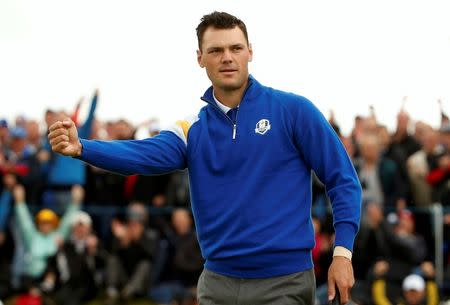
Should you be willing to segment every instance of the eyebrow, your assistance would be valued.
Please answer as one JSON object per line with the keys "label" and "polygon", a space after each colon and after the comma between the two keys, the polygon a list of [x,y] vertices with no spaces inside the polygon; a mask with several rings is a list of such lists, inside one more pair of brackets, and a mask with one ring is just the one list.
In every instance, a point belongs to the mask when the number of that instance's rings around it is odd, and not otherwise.
{"label": "eyebrow", "polygon": [[206,50],[206,51],[219,50],[223,49],[223,47],[215,46],[211,46],[213,47],[208,47]]}
{"label": "eyebrow", "polygon": [[236,43],[236,44],[229,45],[224,47],[225,46],[212,46],[207,48],[206,51],[217,50],[221,50],[225,48],[243,47],[244,47],[244,44],[240,43]]}

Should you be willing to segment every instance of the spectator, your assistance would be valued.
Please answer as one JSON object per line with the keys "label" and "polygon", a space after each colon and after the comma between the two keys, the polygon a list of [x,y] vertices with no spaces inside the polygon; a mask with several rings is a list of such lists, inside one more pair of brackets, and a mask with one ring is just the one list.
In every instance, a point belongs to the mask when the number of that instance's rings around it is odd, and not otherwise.
{"label": "spectator", "polygon": [[433,190],[433,199],[445,205],[450,205],[450,186],[448,182],[450,177],[450,124],[448,125],[444,125],[440,130],[440,139],[443,146],[443,152],[442,152],[436,156],[434,164],[431,164],[429,174],[428,172],[427,179],[428,183],[432,186]]}
{"label": "spectator", "polygon": [[407,260],[408,257],[411,264],[418,264],[422,261],[427,258],[428,255],[425,241],[423,237],[415,231],[415,224],[414,215],[410,211],[406,210],[402,210],[398,212],[398,223],[395,227],[394,231],[398,239],[408,253],[403,253],[403,257],[399,257],[399,259]]}
{"label": "spectator", "polygon": [[176,235],[175,239],[176,249],[174,260],[175,274],[177,274],[183,284],[187,288],[196,287],[198,278],[203,268],[203,260],[198,243],[196,234],[193,228],[192,218],[186,209],[176,209],[172,215],[172,222]]}
{"label": "spectator", "polygon": [[[70,191],[73,185],[85,185],[86,181],[86,173],[85,164],[79,160],[72,158],[64,158],[60,155],[51,152],[50,143],[46,140],[44,147],[50,154],[50,158],[46,164],[47,182],[47,188],[43,195],[43,202],[44,206],[52,209],[60,215],[65,210],[66,206],[70,200]],[[79,134],[83,134],[85,138],[89,138],[96,108],[99,94],[97,89],[93,96],[88,116],[84,123],[78,127]],[[46,113],[49,124],[53,122],[51,121],[65,116],[63,113],[55,114],[51,112]]]}
{"label": "spectator", "polygon": [[407,275],[427,257],[426,246],[423,237],[415,233],[414,226],[414,219],[409,211],[403,210],[395,214],[397,220],[396,224],[392,225],[385,219],[382,208],[378,203],[371,202],[367,206],[367,221],[361,226],[360,231],[355,242],[353,261],[355,268],[355,273],[356,283],[352,292],[353,300],[359,304],[371,302],[365,296],[370,295],[372,276],[371,270],[386,269],[383,275],[384,279],[393,285],[388,294],[399,294],[399,284],[403,278]]}
{"label": "spectator", "polygon": [[2,151],[7,144],[7,141],[9,137],[9,133],[8,124],[6,120],[4,119],[0,119],[0,151]]}
{"label": "spectator", "polygon": [[[405,277],[401,283],[401,293],[392,292],[396,289],[392,289],[394,285],[393,283],[387,283],[383,276],[389,271],[389,265],[385,262],[381,262],[375,266],[374,271],[377,277],[372,286],[372,294],[374,305],[389,305],[393,304],[410,305],[418,305],[422,304],[431,305],[439,305],[439,297],[437,285],[434,280],[434,268],[432,264],[428,262],[424,262],[421,266],[421,270],[422,276],[415,274],[411,274]],[[425,276],[426,282],[424,279]]]}
{"label": "spectator", "polygon": [[135,130],[132,125],[128,121],[124,119],[121,119],[115,122],[112,122],[107,130],[109,135],[109,139],[112,140],[127,140],[134,139],[134,136]]}
{"label": "spectator", "polygon": [[25,185],[28,191],[27,201],[31,203],[36,203],[35,190],[35,186],[40,177],[40,170],[38,161],[36,158],[36,151],[27,141],[27,134],[25,129],[21,127],[16,127],[10,130],[10,139],[9,144],[5,149],[3,158],[0,155],[0,172],[4,175],[9,173],[15,175],[21,184]]}
{"label": "spectator", "polygon": [[407,200],[409,200],[410,194],[410,190],[407,172],[406,161],[411,155],[420,149],[420,145],[414,137],[409,134],[409,129],[411,126],[409,114],[402,108],[397,116],[397,125],[396,130],[391,139],[390,145],[385,156],[396,162],[401,177],[405,184],[404,188],[404,192]]}
{"label": "spectator", "polygon": [[376,135],[370,134],[366,134],[360,138],[359,147],[361,157],[355,165],[358,175],[360,179],[363,191],[363,203],[372,202],[376,202],[387,206],[391,206],[399,208],[405,206],[404,184],[400,176],[397,165],[392,160],[382,157],[380,149],[380,144]]}
{"label": "spectator", "polygon": [[92,221],[90,216],[86,212],[78,211],[73,217],[71,237],[56,254],[56,255],[50,258],[48,267],[41,288],[47,292],[53,292],[53,296],[57,304],[66,305],[79,305],[94,298],[96,295],[101,283],[101,271],[104,266],[106,257],[106,253],[99,245],[98,238],[92,233]]}
{"label": "spectator", "polygon": [[41,137],[39,123],[34,120],[30,120],[26,122],[26,124],[27,140],[29,144],[35,151],[39,151],[41,149],[42,145],[42,139]]}
{"label": "spectator", "polygon": [[13,190],[13,194],[15,202],[15,213],[18,225],[27,255],[25,261],[25,278],[24,280],[25,286],[34,285],[40,282],[47,265],[47,259],[55,254],[58,248],[68,236],[70,231],[71,218],[78,209],[83,198],[83,189],[79,186],[72,187],[72,203],[68,208],[63,217],[60,224],[57,215],[53,211],[46,209],[41,210],[36,216],[36,225],[33,221],[28,208],[25,202],[25,191],[24,187],[20,185],[16,185]]}
{"label": "spectator", "polygon": [[181,304],[185,299],[189,299],[195,291],[198,279],[203,267],[203,261],[195,232],[193,229],[192,219],[190,214],[186,209],[178,208],[172,214],[172,227],[173,231],[168,235],[171,249],[168,260],[168,267],[165,271],[165,276],[160,284],[149,292],[153,300],[160,304],[173,304],[172,302],[177,300]]}
{"label": "spectator", "polygon": [[371,203],[368,207],[369,231],[369,238],[365,239],[367,232],[362,229],[361,236],[357,238],[363,243],[358,244],[359,254],[354,258],[360,265],[362,261],[370,262],[379,261],[387,261],[390,265],[390,279],[399,280],[405,276],[415,267],[428,257],[427,248],[423,237],[415,232],[414,218],[411,212],[406,210],[402,210],[396,213],[391,213],[388,217],[397,219],[393,226],[385,220],[378,204]]}
{"label": "spectator", "polygon": [[430,127],[426,127],[422,132],[422,148],[409,157],[407,161],[408,174],[412,187],[412,202],[417,206],[428,206],[433,202],[431,185],[428,184],[426,179],[430,171],[430,168],[435,168],[438,158],[443,154],[443,148],[439,144],[439,133]]}
{"label": "spectator", "polygon": [[117,220],[113,220],[111,227],[114,237],[112,250],[112,254],[109,258],[107,264],[107,276],[106,280],[107,290],[108,304],[118,304],[120,298],[126,300],[138,296],[145,295],[150,285],[152,263],[159,240],[158,234],[154,231],[147,228],[148,215],[144,205],[140,203],[131,203],[127,210],[127,220],[125,224]]}
{"label": "spectator", "polygon": [[[385,195],[384,184],[380,182],[383,202],[371,200],[372,196],[367,196],[365,222],[361,227],[356,239],[352,259],[356,282],[352,292],[352,300],[360,304],[370,302],[373,275],[372,270],[386,264],[388,269],[384,276],[387,297],[392,304],[401,302],[405,305],[401,282],[424,260],[433,258],[434,242],[428,222],[430,218],[427,209],[412,209],[413,214],[403,211],[402,204],[396,206],[396,197],[404,198],[407,203],[417,207],[427,207],[434,202],[442,202],[446,213],[450,202],[450,127],[447,116],[443,116],[442,129],[437,130],[422,122],[415,122],[414,135],[408,133],[411,128],[409,115],[403,111],[398,115],[398,126],[394,136],[372,115],[355,119],[353,138],[342,134],[341,139],[360,174],[368,153],[360,146],[376,142],[378,147],[377,172],[384,171],[383,177],[378,173],[379,181],[391,181],[393,192]],[[14,220],[13,189],[17,183],[25,184],[26,192],[26,202],[41,204],[38,187],[43,167],[50,168],[57,162],[45,147],[46,136],[39,138],[39,123],[19,116],[16,125],[12,119],[9,129],[7,120],[0,120],[0,169],[1,182],[0,187],[0,299],[4,301],[5,294],[10,295],[17,286],[11,287],[11,281],[19,272],[11,268],[11,252],[20,249],[23,237]],[[88,166],[86,180],[86,201],[95,205],[101,205],[101,209],[93,209],[92,220],[98,239],[108,246],[111,239],[111,220],[118,210],[131,199],[142,199],[154,206],[168,205],[176,207],[189,207],[189,183],[186,172],[177,172],[162,178],[170,181],[158,181],[151,177],[128,178]],[[154,281],[150,291],[152,297],[159,292],[162,286],[170,290],[163,303],[180,303],[196,294],[191,288],[195,285],[196,272],[183,271],[183,262],[189,262],[183,253],[189,253],[196,265],[197,250],[191,252],[182,250],[192,248],[197,241],[188,234],[185,240],[175,232],[175,225],[166,209],[161,209],[148,220],[166,239],[157,243],[159,247],[151,261],[150,275]],[[95,273],[101,268],[102,247],[98,244],[95,256],[95,268],[91,269],[89,252],[86,247],[80,254],[74,226],[71,237],[50,259],[48,269],[54,273],[54,292],[66,291],[82,280],[90,287]],[[324,282],[329,260],[327,249],[332,243],[332,232],[328,230],[329,205],[320,195],[324,194],[324,186],[314,178],[314,215],[321,217],[313,219],[316,229],[322,226],[321,234],[316,234],[316,247],[313,252],[317,284]],[[107,139],[133,139],[136,127],[124,119],[107,123],[94,119],[90,134],[92,138]],[[448,252],[450,248],[450,213],[444,214],[444,265],[450,262]],[[151,137],[158,133],[159,127],[153,120],[145,121],[145,132],[149,131]],[[44,117],[48,125],[55,121],[62,112],[48,109]],[[56,257],[66,257],[70,279],[65,281],[64,269]],[[73,117],[80,129],[84,127],[78,105]],[[71,184],[55,185],[50,190],[67,192]],[[77,302],[77,288],[71,288],[71,297],[63,300]],[[449,287],[450,266],[447,266],[447,275],[444,279],[443,291]],[[380,164],[389,159],[387,169],[380,170]],[[390,212],[395,207],[401,208],[385,217],[384,210]],[[323,200],[322,213],[318,213],[319,200]],[[85,240],[86,245],[96,243],[90,237]],[[338,130],[336,122],[332,116],[329,122]],[[116,290],[119,295],[125,284],[120,284]],[[128,229],[130,215],[122,226]],[[27,263],[22,263],[27,269],[31,263],[27,254]],[[397,297],[391,298],[392,290],[396,289]],[[327,296],[325,288],[323,303],[327,304]],[[403,186],[398,187],[395,181],[400,181]],[[58,293],[57,300],[65,293]],[[392,172],[392,164],[398,169]],[[163,251],[168,243],[169,251]],[[407,157],[413,150],[421,148]],[[105,266],[109,257],[105,256]],[[408,182],[412,185],[408,190]]]}
{"label": "spectator", "polygon": [[382,259],[392,259],[392,241],[396,239],[393,231],[385,219],[381,205],[371,201],[367,206],[367,221],[361,226],[360,231],[355,242],[355,248],[356,250],[353,259],[354,264],[359,267],[355,271],[355,277],[360,280],[367,280],[367,275],[370,269],[377,260]]}
{"label": "spectator", "polygon": [[420,149],[420,145],[414,137],[410,136],[408,130],[410,122],[410,118],[408,113],[402,109],[397,116],[397,127],[395,132],[392,138],[392,145],[397,147],[403,152],[404,158],[403,162],[406,162],[407,158]]}
{"label": "spectator", "polygon": [[[145,204],[150,204],[156,207],[160,207],[167,204],[167,196],[166,196],[170,175],[154,176],[133,175],[125,178],[124,181],[124,196],[130,201],[139,201]],[[127,140],[134,139],[135,131],[136,131],[128,121],[121,119],[113,124],[110,130],[110,136],[112,140]],[[111,175],[109,172],[107,175]]]}
{"label": "spectator", "polygon": [[170,174],[170,180],[168,185],[167,196],[167,202],[171,205],[177,207],[186,207],[184,208],[190,207],[190,199],[189,184],[189,180],[187,171],[178,171]]}
{"label": "spectator", "polygon": [[405,185],[404,193],[408,196],[410,190],[410,186],[408,182],[408,175],[405,161],[407,158],[401,146],[393,144],[393,139],[390,134],[386,126],[384,125],[378,125],[376,133],[380,142],[381,153],[383,157],[391,160],[395,162],[397,166],[400,173],[401,178]]}

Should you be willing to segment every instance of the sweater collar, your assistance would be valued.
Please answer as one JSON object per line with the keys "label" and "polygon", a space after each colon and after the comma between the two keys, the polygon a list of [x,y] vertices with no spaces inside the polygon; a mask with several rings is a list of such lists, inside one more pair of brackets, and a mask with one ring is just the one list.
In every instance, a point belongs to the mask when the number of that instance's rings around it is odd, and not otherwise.
{"label": "sweater collar", "polygon": [[[260,93],[262,85],[251,75],[249,75],[249,77],[247,87],[244,93],[242,100],[247,99],[245,100],[250,100],[257,96]],[[211,85],[205,92],[201,99],[207,103],[212,105],[217,106],[217,105],[214,98],[213,92],[213,88]]]}

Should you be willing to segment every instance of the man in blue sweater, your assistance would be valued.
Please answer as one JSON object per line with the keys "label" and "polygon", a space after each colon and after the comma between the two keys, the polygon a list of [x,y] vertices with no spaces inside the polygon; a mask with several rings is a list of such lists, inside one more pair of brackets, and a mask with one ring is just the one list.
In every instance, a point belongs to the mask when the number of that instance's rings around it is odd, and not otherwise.
{"label": "man in blue sweater", "polygon": [[304,97],[276,90],[262,85],[249,75],[248,66],[253,54],[244,22],[226,13],[215,12],[203,17],[197,29],[199,48],[197,55],[200,67],[205,68],[212,85],[201,98],[207,103],[195,117],[177,123],[170,129],[153,138],[134,141],[93,141],[79,139],[74,124],[68,119],[51,125],[49,137],[53,150],[67,156],[72,156],[99,167],[123,174],[140,174],[155,175],[188,168],[189,172],[192,207],[200,246],[205,261],[204,270],[199,280],[198,297],[201,305],[248,304],[313,304],[315,288],[311,251],[314,245],[314,236],[311,215],[311,171],[313,170],[325,185],[332,203],[336,235],[333,261],[329,270],[329,300],[333,299],[339,289],[342,304],[349,300],[349,292],[354,282],[351,260],[354,239],[359,227],[361,190],[354,168],[336,134],[318,109]]}

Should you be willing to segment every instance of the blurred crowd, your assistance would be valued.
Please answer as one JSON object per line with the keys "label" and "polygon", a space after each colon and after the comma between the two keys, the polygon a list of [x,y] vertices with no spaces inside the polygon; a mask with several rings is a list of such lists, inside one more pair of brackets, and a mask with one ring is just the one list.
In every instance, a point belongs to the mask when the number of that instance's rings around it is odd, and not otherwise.
{"label": "blurred crowd", "polygon": [[[110,140],[127,140],[135,138],[135,128],[126,119],[103,123],[94,118],[99,95],[96,91],[90,101],[89,111],[83,122],[79,121],[81,101],[69,112],[47,109],[45,113],[44,124],[18,116],[14,122],[0,121],[0,173],[2,180],[0,187],[0,301],[15,295],[17,304],[81,304],[102,294],[108,304],[119,304],[134,298],[149,298],[160,304],[191,304],[195,299],[195,286],[203,265],[190,210],[188,182],[185,171],[161,176],[121,176],[89,166],[76,159],[63,157],[52,152],[47,139],[47,128],[56,121],[69,116],[77,125],[80,137]],[[155,136],[159,131],[155,123],[149,122],[147,137]]]}
{"label": "blurred crowd", "polygon": [[[159,125],[153,120],[135,127],[125,119],[103,122],[94,118],[99,97],[97,90],[90,99],[87,117],[80,120],[81,99],[70,112],[47,109],[42,123],[19,115],[14,122],[0,120],[0,271],[0,301],[14,296],[15,304],[61,304],[76,305],[100,297],[108,304],[121,304],[137,298],[146,298],[158,304],[196,304],[196,281],[203,268],[203,263],[190,210],[187,172],[176,172],[161,176],[120,176],[88,165],[74,158],[63,157],[52,152],[47,139],[48,126],[68,116],[76,123],[80,137],[107,140],[128,140],[136,138],[137,127],[144,128],[148,138],[159,134]],[[435,305],[447,295],[450,284],[449,249],[450,205],[450,121],[443,111],[440,127],[435,128],[424,122],[412,120],[403,108],[398,112],[396,130],[391,133],[376,116],[372,106],[369,116],[356,116],[351,134],[343,135],[332,113],[329,121],[341,139],[354,164],[363,188],[363,202],[361,226],[354,248],[353,263],[356,281],[351,300],[358,304],[376,304]],[[328,267],[332,259],[333,233],[331,208],[323,184],[314,176],[313,183],[313,219],[316,235],[316,244],[313,253],[317,283],[317,304],[328,304],[326,289]],[[429,208],[439,202],[443,208],[443,232],[444,282],[439,287],[436,282],[434,225]]]}
{"label": "blurred crowd", "polygon": [[[396,129],[391,133],[376,116],[374,108],[370,107],[370,115],[355,117],[353,130],[349,135],[342,135],[332,113],[329,121],[341,139],[353,163],[362,187],[362,204],[361,227],[355,242],[353,260],[356,283],[352,291],[352,300],[359,304],[438,304],[440,299],[449,295],[450,271],[449,267],[450,219],[450,125],[448,116],[441,110],[441,124],[437,129],[424,122],[412,120],[407,112],[403,108],[398,112]],[[313,252],[318,286],[318,302],[326,304],[326,295],[327,267],[331,261],[333,238],[332,220],[324,186],[315,178],[313,186],[315,190],[314,209],[314,223],[316,231],[316,246]],[[443,210],[440,221],[443,225],[441,236],[436,236],[434,229],[436,223],[431,212],[436,205]],[[444,262],[443,270],[436,270],[435,262],[437,255],[442,255]],[[440,253],[435,253],[436,237],[444,243]],[[443,276],[442,286],[438,287],[436,280],[437,271]]]}

